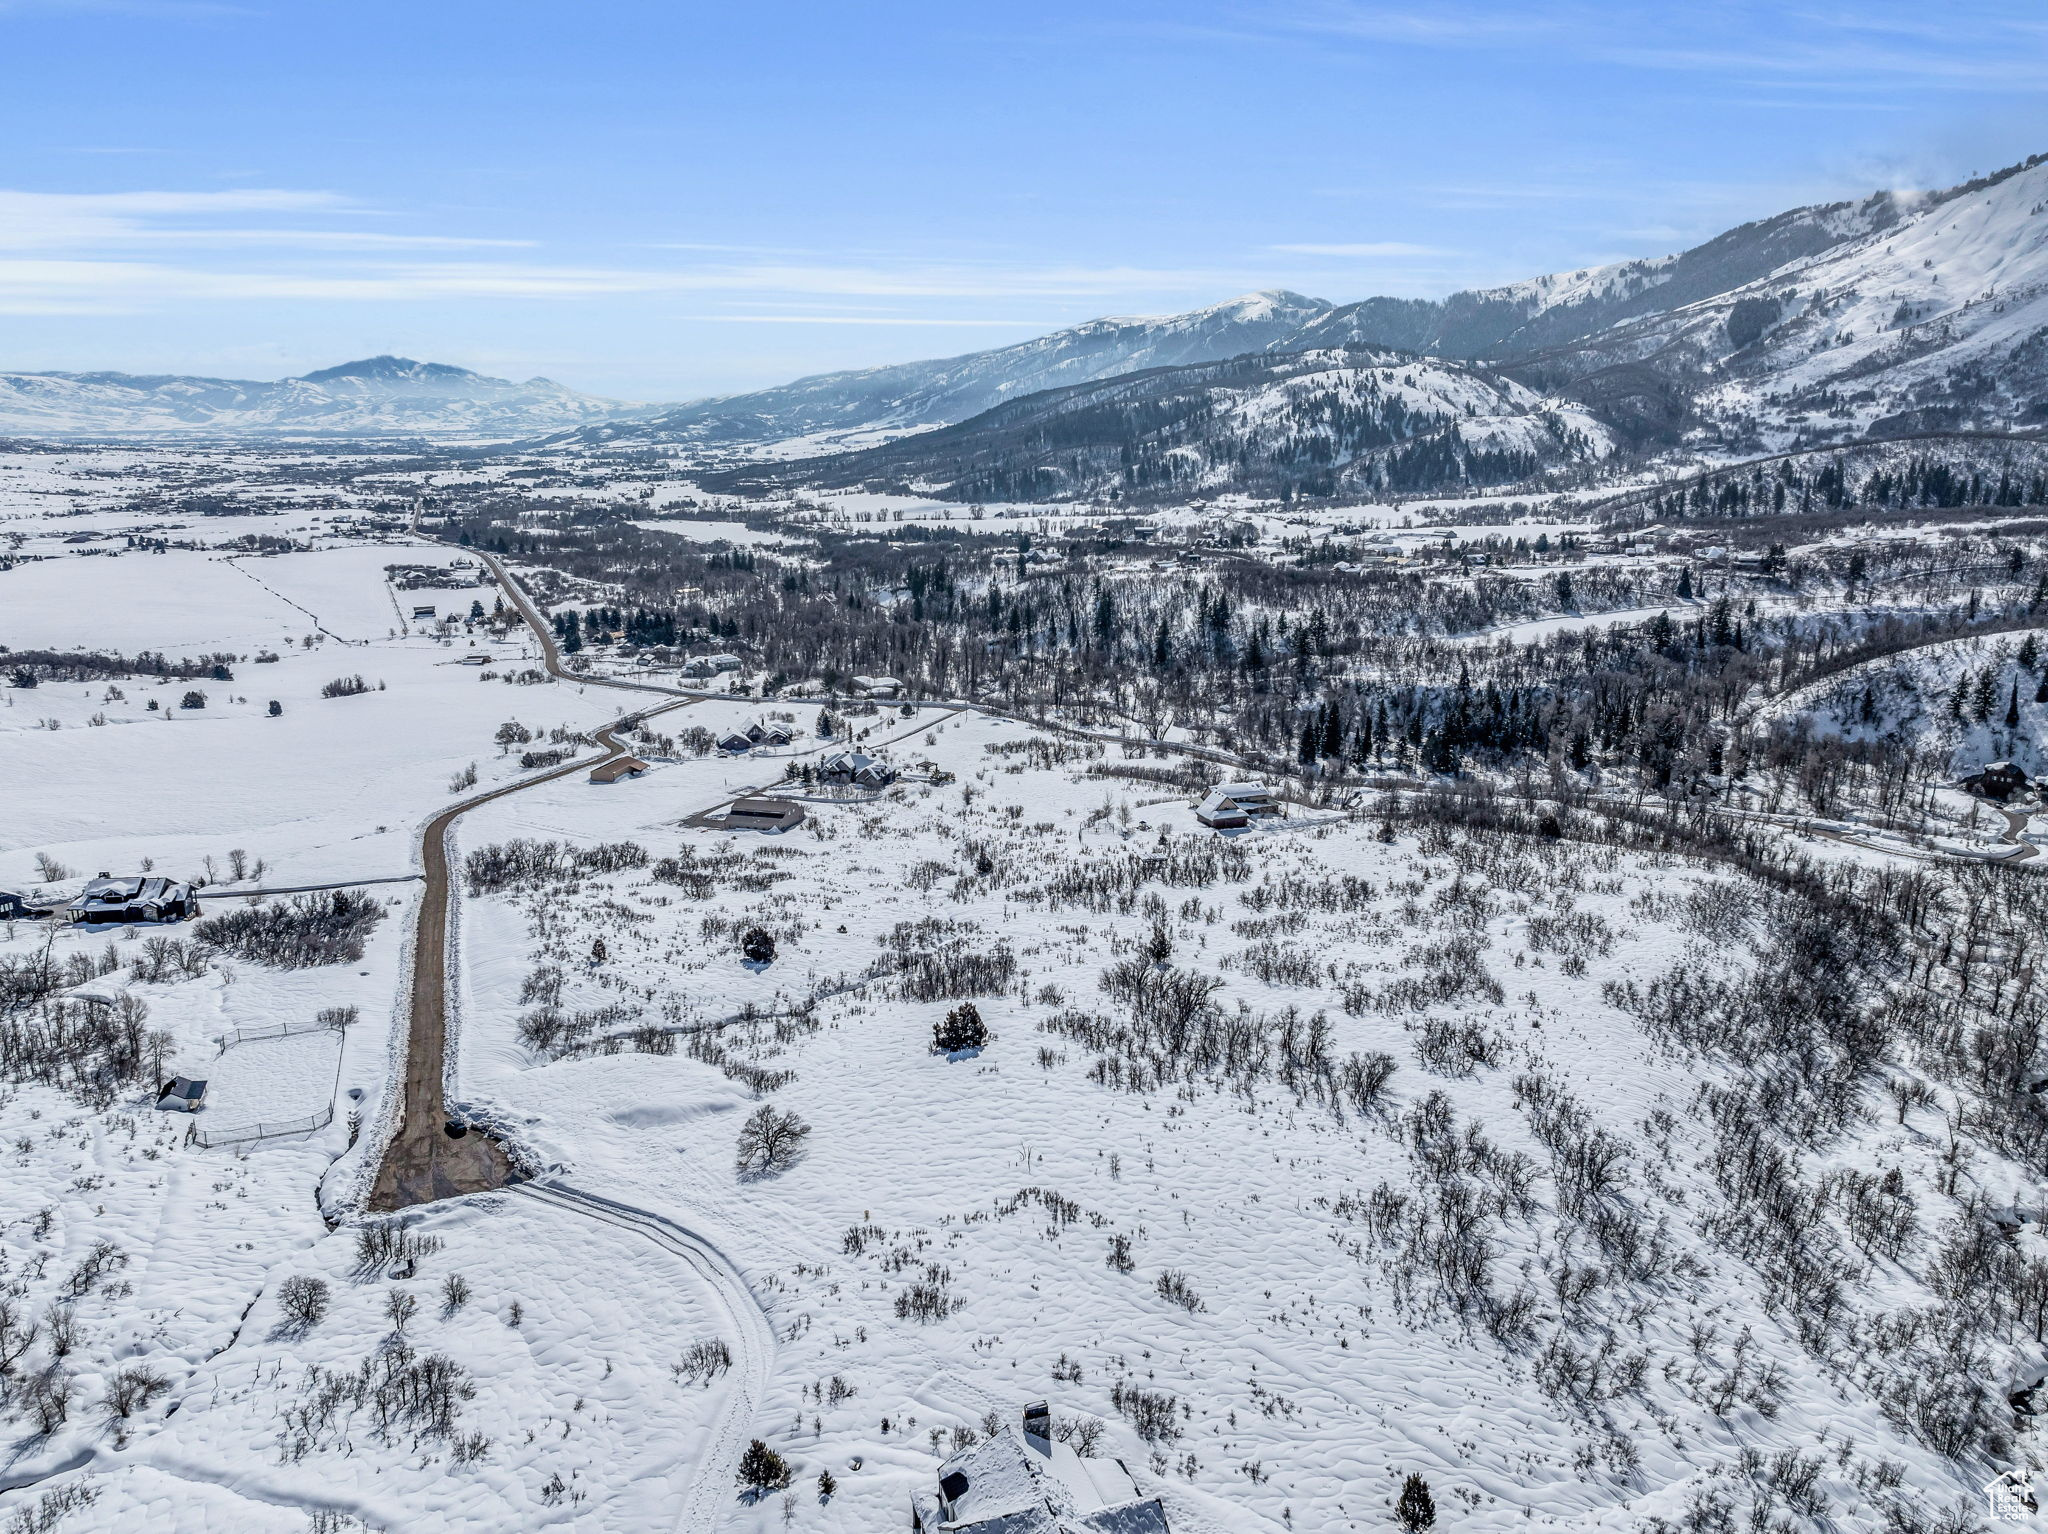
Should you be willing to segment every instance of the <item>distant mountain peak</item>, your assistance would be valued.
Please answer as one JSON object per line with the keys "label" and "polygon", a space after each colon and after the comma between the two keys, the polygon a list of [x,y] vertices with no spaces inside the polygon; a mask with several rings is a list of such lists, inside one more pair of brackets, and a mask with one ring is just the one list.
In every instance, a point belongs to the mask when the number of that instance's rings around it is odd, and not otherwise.
{"label": "distant mountain peak", "polygon": [[484,378],[473,371],[452,365],[420,362],[413,359],[384,354],[353,361],[301,375],[300,381],[317,384],[346,380],[386,382],[428,382],[442,384]]}

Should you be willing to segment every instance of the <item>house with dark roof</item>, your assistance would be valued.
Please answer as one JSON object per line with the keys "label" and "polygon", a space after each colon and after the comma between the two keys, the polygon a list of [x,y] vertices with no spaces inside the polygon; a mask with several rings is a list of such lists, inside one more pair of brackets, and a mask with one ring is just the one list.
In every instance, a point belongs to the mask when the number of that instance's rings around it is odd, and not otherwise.
{"label": "house with dark roof", "polygon": [[203,1107],[208,1082],[179,1076],[164,1082],[161,1086],[156,1106],[159,1110],[195,1113]]}
{"label": "house with dark roof", "polygon": [[596,784],[609,784],[639,776],[648,770],[648,763],[636,757],[625,755],[601,763],[589,772],[589,781]]}
{"label": "house with dark roof", "polygon": [[17,892],[0,890],[0,920],[36,919],[48,916],[50,912],[48,908],[29,904],[25,897]]}
{"label": "house with dark roof", "polygon": [[2009,761],[1987,763],[1976,773],[1963,778],[1960,785],[1965,791],[1987,798],[2003,801],[2028,787],[2029,781],[2025,773]]}
{"label": "house with dark roof", "polygon": [[1278,818],[1281,814],[1281,806],[1269,788],[1263,784],[1248,782],[1218,784],[1195,808],[1196,819],[1204,825],[1219,829],[1238,829],[1249,825],[1255,820]]}
{"label": "house with dark roof", "polygon": [[761,796],[739,798],[729,808],[722,822],[725,827],[732,829],[749,829],[767,832],[784,832],[801,824],[805,817],[803,806],[792,800]]}
{"label": "house with dark roof", "polygon": [[115,879],[104,872],[86,884],[82,892],[66,907],[73,922],[97,925],[151,923],[183,920],[199,913],[198,897],[190,884],[161,877],[142,877]]}
{"label": "house with dark roof", "polygon": [[898,770],[887,762],[860,751],[842,750],[826,756],[818,766],[818,778],[821,783],[834,786],[849,786],[876,789],[888,786],[896,780]]}

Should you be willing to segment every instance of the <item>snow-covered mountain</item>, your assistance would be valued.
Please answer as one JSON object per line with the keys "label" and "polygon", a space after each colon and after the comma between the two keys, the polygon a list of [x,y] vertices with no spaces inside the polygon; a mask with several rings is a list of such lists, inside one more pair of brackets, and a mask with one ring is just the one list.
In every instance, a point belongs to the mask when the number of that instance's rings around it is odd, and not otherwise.
{"label": "snow-covered mountain", "polygon": [[1750,449],[1957,429],[2000,432],[2041,426],[2048,415],[2048,156],[1923,199],[1898,217],[1747,282],[1663,313],[1616,325],[1538,360],[1529,377],[1554,388],[1566,374],[1580,381],[1617,367],[1650,372],[1690,393],[1695,429],[1706,443]]}
{"label": "snow-covered mountain", "polygon": [[771,472],[741,471],[704,482],[740,490],[792,484],[908,486],[962,500],[1012,500],[1122,495],[1136,499],[1228,489],[1322,495],[1432,489],[1448,483],[1500,483],[1535,478],[1551,466],[1595,464],[1615,451],[1617,438],[1583,405],[1546,397],[1489,368],[1398,353],[1353,348],[1239,357],[1226,362],[1152,370],[1030,395],[953,426],[905,437],[864,451],[798,461]]}
{"label": "snow-covered mountain", "polygon": [[778,388],[692,403],[622,427],[599,426],[575,434],[581,441],[598,442],[623,438],[692,442],[770,440],[852,429],[933,426],[960,421],[1023,395],[1157,367],[1199,364],[1263,350],[1279,349],[1332,307],[1325,301],[1282,290],[1253,293],[1177,316],[1102,318],[1008,347],[950,358],[817,375]]}
{"label": "snow-covered mountain", "polygon": [[273,382],[119,373],[0,372],[0,434],[97,436],[145,433],[212,433],[484,435],[529,434],[631,413],[640,407],[581,393],[544,378],[513,382],[446,365],[381,355]]}

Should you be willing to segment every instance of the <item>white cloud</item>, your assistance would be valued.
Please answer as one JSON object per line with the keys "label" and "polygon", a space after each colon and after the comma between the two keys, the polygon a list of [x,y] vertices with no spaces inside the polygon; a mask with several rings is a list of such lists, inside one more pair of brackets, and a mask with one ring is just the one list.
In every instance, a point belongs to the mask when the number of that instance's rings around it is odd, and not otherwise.
{"label": "white cloud", "polygon": [[1278,252],[1324,256],[1369,258],[1427,256],[1450,254],[1440,248],[1403,242],[1386,241],[1358,243],[1289,243],[1272,245],[1265,248]]}
{"label": "white cloud", "polygon": [[406,234],[333,227],[251,228],[217,224],[214,220],[254,213],[359,217],[372,212],[334,193],[275,189],[212,191],[147,191],[108,193],[50,193],[0,189],[0,249],[82,251],[151,244],[296,247],[315,249],[447,249],[526,246],[528,241]]}

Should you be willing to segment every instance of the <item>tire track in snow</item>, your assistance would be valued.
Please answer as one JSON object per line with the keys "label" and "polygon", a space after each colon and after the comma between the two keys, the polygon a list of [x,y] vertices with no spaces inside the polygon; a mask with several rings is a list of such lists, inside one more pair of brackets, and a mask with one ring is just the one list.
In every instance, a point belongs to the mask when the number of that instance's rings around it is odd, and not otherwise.
{"label": "tire track in snow", "polygon": [[515,1185],[510,1191],[643,1236],[679,1257],[704,1279],[726,1317],[719,1334],[733,1342],[734,1354],[733,1380],[723,1414],[706,1452],[701,1455],[682,1500],[674,1527],[683,1534],[709,1534],[736,1498],[736,1472],[769,1383],[776,1340],[774,1329],[735,1266],[714,1243],[663,1216],[574,1188],[558,1181],[542,1180]]}

